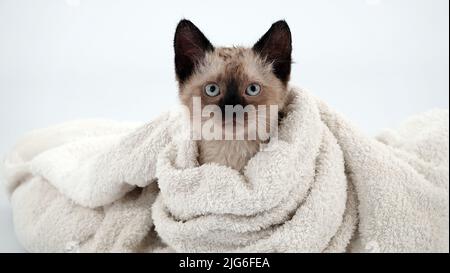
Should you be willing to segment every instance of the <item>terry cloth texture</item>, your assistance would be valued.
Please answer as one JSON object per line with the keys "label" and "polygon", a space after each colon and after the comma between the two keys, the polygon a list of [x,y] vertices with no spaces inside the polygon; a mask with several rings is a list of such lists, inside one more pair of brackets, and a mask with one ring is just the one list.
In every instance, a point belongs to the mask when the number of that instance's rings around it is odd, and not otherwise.
{"label": "terry cloth texture", "polygon": [[189,252],[449,252],[449,111],[436,110],[413,117],[397,129],[384,131],[376,139],[366,136],[333,110],[304,90],[292,88],[286,114],[279,126],[278,140],[273,140],[249,161],[243,173],[215,164],[198,165],[196,142],[183,138],[185,120],[181,111],[169,111],[146,125],[97,120],[72,122],[32,132],[22,139],[4,161],[3,171],[12,206],[16,234],[25,248],[33,252],[155,252],[164,251]]}

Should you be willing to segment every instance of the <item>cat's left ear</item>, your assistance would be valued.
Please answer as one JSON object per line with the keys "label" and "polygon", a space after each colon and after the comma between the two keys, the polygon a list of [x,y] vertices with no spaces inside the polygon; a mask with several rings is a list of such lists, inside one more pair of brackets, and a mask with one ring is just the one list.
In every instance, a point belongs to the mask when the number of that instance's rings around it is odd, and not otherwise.
{"label": "cat's left ear", "polygon": [[291,33],[288,24],[283,20],[274,23],[271,27],[259,40],[253,47],[253,50],[266,60],[267,62],[272,63],[274,73],[279,79],[285,83],[289,80],[290,75],[292,58],[291,59],[292,47],[292,42]]}
{"label": "cat's left ear", "polygon": [[178,24],[176,30],[174,39],[175,61],[175,67],[178,81],[181,83],[185,82],[193,73],[197,64],[202,60],[208,51],[213,51],[214,47],[205,36],[191,21],[183,19]]}

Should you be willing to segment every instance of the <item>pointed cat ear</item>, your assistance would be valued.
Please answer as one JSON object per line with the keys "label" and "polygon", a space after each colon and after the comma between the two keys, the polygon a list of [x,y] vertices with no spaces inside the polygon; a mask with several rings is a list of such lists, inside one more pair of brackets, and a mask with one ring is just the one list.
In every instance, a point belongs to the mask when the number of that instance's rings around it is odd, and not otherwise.
{"label": "pointed cat ear", "polygon": [[214,47],[204,35],[193,23],[188,20],[181,20],[178,24],[176,30],[174,39],[175,59],[175,65],[177,78],[180,83],[182,83],[190,77],[194,71],[195,66],[205,55],[206,51],[213,51]]}
{"label": "pointed cat ear", "polygon": [[283,20],[274,23],[271,27],[259,40],[253,47],[253,50],[266,59],[266,61],[273,64],[273,72],[279,79],[285,83],[289,80],[292,58],[291,60],[292,44],[291,33],[288,24]]}

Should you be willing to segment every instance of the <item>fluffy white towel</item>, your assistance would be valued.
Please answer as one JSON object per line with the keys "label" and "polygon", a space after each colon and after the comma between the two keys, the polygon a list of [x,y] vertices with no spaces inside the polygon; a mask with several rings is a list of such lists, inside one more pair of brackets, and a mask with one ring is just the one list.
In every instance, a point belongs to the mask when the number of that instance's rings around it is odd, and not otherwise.
{"label": "fluffy white towel", "polygon": [[385,131],[376,139],[365,136],[324,104],[303,90],[293,89],[286,117],[280,124],[278,141],[273,141],[251,159],[242,174],[232,169],[214,164],[198,166],[196,143],[183,139],[183,112],[172,111],[145,125],[116,123],[107,121],[80,121],[32,132],[22,140],[4,162],[3,169],[12,204],[17,235],[28,251],[93,251],[134,252],[139,251],[232,252],[449,252],[449,142],[448,111],[432,111],[412,118],[397,130]]}

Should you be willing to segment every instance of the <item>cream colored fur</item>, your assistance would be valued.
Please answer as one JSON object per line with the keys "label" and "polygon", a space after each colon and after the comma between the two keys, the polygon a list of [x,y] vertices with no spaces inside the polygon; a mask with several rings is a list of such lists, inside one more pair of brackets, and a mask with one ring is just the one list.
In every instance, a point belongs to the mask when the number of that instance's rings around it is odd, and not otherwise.
{"label": "cream colored fur", "polygon": [[198,141],[199,153],[199,164],[212,163],[216,163],[222,165],[228,166],[237,170],[240,171],[244,168],[247,163],[259,150],[259,141],[241,140],[213,140],[211,141],[204,140]]}
{"label": "cream colored fur", "polygon": [[190,252],[449,252],[449,126],[448,111],[437,110],[413,117],[398,129],[385,131],[376,139],[366,136],[326,105],[303,90],[293,89],[295,95],[289,102],[284,120],[280,124],[278,141],[274,141],[250,159],[242,173],[217,163],[198,165],[198,149],[195,141],[186,141],[182,136],[184,121],[180,112],[172,111],[145,125],[123,124],[102,121],[74,122],[32,132],[25,137],[5,160],[3,170],[7,188],[10,194],[17,237],[26,249],[33,252],[152,252],[167,251]]}
{"label": "cream colored fur", "polygon": [[[282,82],[273,74],[271,63],[267,64],[263,59],[250,48],[238,47],[220,47],[211,52],[207,52],[205,58],[196,69],[194,74],[184,84],[180,86],[180,101],[190,109],[193,114],[192,103],[192,98],[195,97],[201,98],[202,104],[202,108],[206,105],[216,105],[221,98],[227,91],[223,83],[228,78],[233,78],[238,79],[240,90],[245,90],[248,85],[252,83],[260,83],[262,90],[260,95],[253,97],[246,97],[247,102],[256,108],[260,105],[277,105],[279,110],[283,109],[288,92]],[[252,156],[254,156],[259,149],[258,141],[207,141],[203,140],[198,142],[199,148],[199,161],[202,163],[216,163],[228,166],[237,170],[241,170]],[[212,98],[205,95],[203,91],[205,83],[210,83],[215,82],[219,84],[222,91],[220,95]]]}

